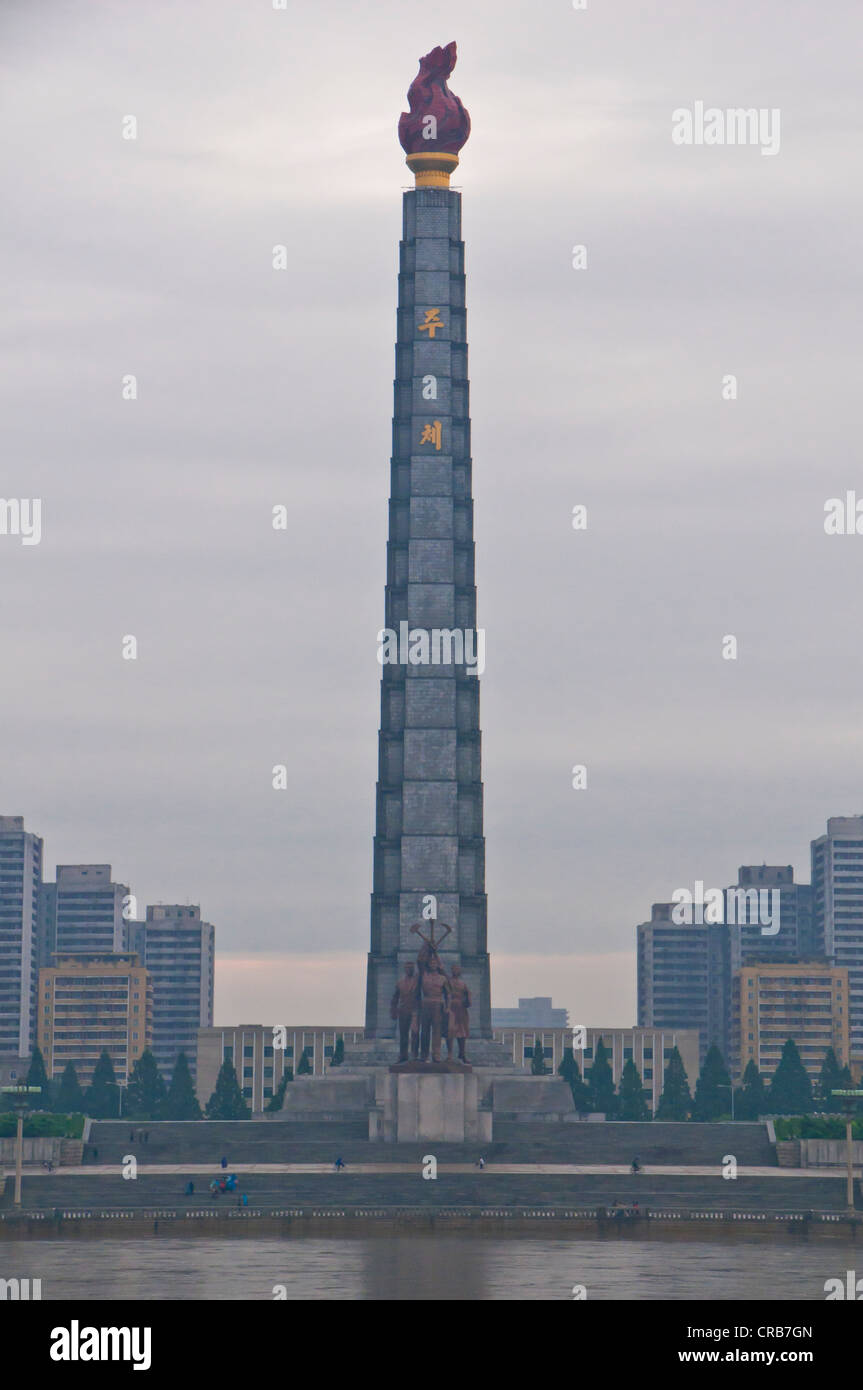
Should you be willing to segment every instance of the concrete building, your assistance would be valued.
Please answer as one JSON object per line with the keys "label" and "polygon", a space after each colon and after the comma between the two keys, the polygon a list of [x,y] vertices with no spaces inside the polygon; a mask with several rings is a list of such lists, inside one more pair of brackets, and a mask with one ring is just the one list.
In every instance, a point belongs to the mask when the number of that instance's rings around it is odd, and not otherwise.
{"label": "concrete building", "polygon": [[817,950],[848,971],[851,1058],[857,1063],[863,1062],[863,816],[828,818],[826,834],[811,843],[814,929]]}
{"label": "concrete building", "polygon": [[30,1056],[36,1032],[36,991],[38,960],[38,896],[42,877],[43,843],[40,837],[25,830],[22,816],[0,816],[0,1054],[9,1059],[24,1058]]}
{"label": "concrete building", "polygon": [[771,866],[764,864],[739,867],[737,884],[726,890],[725,920],[729,930],[730,966],[732,972],[751,962],[792,961],[815,954],[816,946],[813,930],[812,885],[795,883],[793,866]]}
{"label": "concrete building", "polygon": [[638,1021],[640,1027],[676,1031],[697,1030],[700,1038],[700,1062],[712,1044],[718,1046],[725,1060],[729,1058],[731,989],[729,931],[726,925],[678,924],[672,920],[673,903],[653,904],[651,920],[637,927]]}
{"label": "concrete building", "polygon": [[198,1031],[196,1090],[200,1104],[204,1107],[214,1091],[219,1071],[226,1058],[232,1062],[245,1099],[254,1111],[261,1111],[278,1087],[287,1067],[297,1073],[301,1057],[305,1054],[314,1075],[322,1076],[327,1072],[338,1039],[342,1038],[346,1046],[363,1039],[364,1031],[361,1027],[285,1026],[284,1034],[279,1033],[278,1042],[284,1041],[284,1047],[276,1045],[276,1030],[273,1026],[257,1025],[203,1028]]}
{"label": "concrete building", "polygon": [[46,885],[42,906],[43,955],[51,957],[55,954],[69,955],[85,952],[123,952],[128,950],[128,919],[132,914],[128,887],[112,881],[111,866],[102,864],[57,865],[56,885]]}
{"label": "concrete building", "polygon": [[567,1009],[553,1007],[551,997],[519,998],[518,1008],[492,1008],[492,1026],[495,1036],[500,1028],[528,1028],[565,1029],[569,1023]]}
{"label": "concrete building", "polygon": [[764,1079],[769,1080],[777,1068],[786,1040],[793,1039],[812,1082],[817,1081],[827,1050],[832,1047],[841,1066],[849,1062],[849,987],[847,970],[821,961],[810,960],[796,964],[777,963],[748,965],[735,973],[733,983],[731,1071],[736,1084],[750,1060],[754,1060]]}
{"label": "concrete building", "polygon": [[472,1029],[479,1038],[491,1039],[491,1029],[479,699],[480,637],[477,633],[463,240],[461,236],[461,193],[448,188],[448,174],[418,170],[416,188],[403,193],[403,236],[401,241],[384,632],[394,636],[378,653],[382,661],[381,710],[365,1034],[369,1039],[395,1037],[389,1002],[403,963],[415,960],[420,942],[410,931],[430,905],[439,922],[453,928],[440,955],[446,969],[459,962],[473,998]]}
{"label": "concrete building", "polygon": [[526,1071],[530,1070],[537,1040],[541,1042],[545,1062],[550,1071],[557,1073],[566,1050],[571,1046],[583,1078],[594,1062],[599,1039],[609,1053],[615,1085],[619,1085],[623,1069],[628,1060],[632,1060],[639,1070],[650,1108],[656,1110],[662,1090],[665,1066],[675,1045],[680,1052],[692,1090],[699,1072],[699,1035],[696,1029],[608,1028],[585,1027],[583,1035],[568,1028],[557,1027],[544,1029],[510,1028],[495,1029],[494,1039],[503,1045],[514,1062]]}
{"label": "concrete building", "polygon": [[39,970],[39,1012],[38,1039],[49,1078],[59,1078],[68,1062],[73,1062],[81,1086],[88,1085],[102,1049],[109,1051],[119,1085],[127,1084],[132,1067],[152,1041],[152,987],[147,973],[135,953],[88,953],[81,955],[58,956],[55,965]]}
{"label": "concrete building", "polygon": [[199,1029],[212,1027],[214,991],[214,926],[202,921],[199,906],[158,904],[146,907],[146,921],[129,923],[130,948],[137,952],[150,977],[153,993],[153,1011],[152,1050],[163,1077],[169,1082],[179,1053],[185,1052],[193,1078],[196,1070]]}

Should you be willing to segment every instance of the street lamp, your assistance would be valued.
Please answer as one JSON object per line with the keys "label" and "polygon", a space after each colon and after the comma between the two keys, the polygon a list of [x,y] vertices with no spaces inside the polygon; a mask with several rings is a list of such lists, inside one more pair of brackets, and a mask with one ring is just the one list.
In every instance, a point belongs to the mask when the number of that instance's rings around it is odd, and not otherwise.
{"label": "street lamp", "polygon": [[21,1206],[22,1169],[23,1159],[23,1126],[24,1114],[28,1107],[28,1096],[41,1094],[41,1087],[22,1086],[0,1087],[0,1092],[10,1096],[17,1115],[16,1146],[15,1155],[16,1167],[13,1205],[17,1207]]}
{"label": "street lamp", "polygon": [[846,1124],[846,1198],[849,1211],[854,1212],[853,1169],[852,1124],[857,1114],[856,1102],[863,1097],[863,1090],[832,1090],[831,1094],[844,1100],[844,1109]]}

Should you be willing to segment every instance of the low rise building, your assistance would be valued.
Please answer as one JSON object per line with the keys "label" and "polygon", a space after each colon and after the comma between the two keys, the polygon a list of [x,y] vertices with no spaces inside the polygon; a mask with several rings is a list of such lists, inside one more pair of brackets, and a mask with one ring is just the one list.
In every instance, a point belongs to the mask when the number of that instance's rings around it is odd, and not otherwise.
{"label": "low rise building", "polygon": [[202,1028],[198,1030],[196,1090],[200,1104],[204,1106],[214,1091],[218,1074],[225,1059],[231,1060],[244,1097],[253,1111],[261,1111],[279,1086],[286,1069],[291,1069],[296,1076],[304,1054],[312,1074],[320,1076],[328,1070],[338,1039],[342,1038],[346,1046],[364,1038],[363,1027],[302,1026],[246,1024],[229,1027]]}
{"label": "low rise building", "polygon": [[546,1067],[551,1072],[557,1073],[566,1050],[571,1046],[582,1076],[593,1066],[600,1038],[609,1055],[615,1086],[619,1085],[625,1063],[631,1059],[639,1071],[650,1109],[655,1110],[662,1092],[665,1067],[675,1046],[679,1050],[692,1091],[699,1072],[699,1034],[697,1029],[656,1029],[637,1027],[586,1027],[582,1029],[563,1028],[543,1029],[494,1029],[494,1039],[506,1048],[513,1061],[525,1070],[530,1070],[537,1041],[541,1044]]}

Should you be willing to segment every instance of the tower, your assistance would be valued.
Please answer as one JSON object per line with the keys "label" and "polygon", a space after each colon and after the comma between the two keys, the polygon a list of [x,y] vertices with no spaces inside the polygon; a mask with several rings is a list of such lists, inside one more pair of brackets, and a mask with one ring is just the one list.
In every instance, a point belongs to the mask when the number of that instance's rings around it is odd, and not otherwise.
{"label": "tower", "polygon": [[448,184],[470,130],[468,113],[446,84],[456,62],[456,44],[426,54],[408,94],[410,111],[402,115],[398,133],[416,184],[403,195],[384,629],[378,637],[382,676],[370,947],[367,978],[366,1037],[393,1036],[388,1004],[403,963],[416,958],[419,942],[411,927],[431,917],[452,929],[440,953],[445,968],[459,962],[472,994],[471,1032],[491,1038],[483,827],[479,679],[484,662],[484,634],[477,632],[463,240],[461,236],[461,194]]}

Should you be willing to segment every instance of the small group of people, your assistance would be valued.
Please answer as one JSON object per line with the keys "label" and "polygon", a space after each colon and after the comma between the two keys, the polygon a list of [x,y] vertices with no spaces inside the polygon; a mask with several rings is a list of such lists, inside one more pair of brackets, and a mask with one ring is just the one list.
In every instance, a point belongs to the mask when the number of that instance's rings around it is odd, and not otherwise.
{"label": "small group of people", "polygon": [[621,1220],[629,1218],[638,1217],[642,1214],[638,1203],[635,1199],[630,1206],[622,1206],[615,1200],[612,1204],[610,1211],[613,1220]]}
{"label": "small group of people", "polygon": [[432,1061],[440,1064],[442,1039],[446,1038],[449,1061],[457,1048],[459,1062],[467,1064],[466,1041],[469,1036],[469,1012],[471,996],[459,964],[454,964],[447,975],[435,948],[427,944],[419,951],[416,968],[411,962],[406,964],[404,974],[398,981],[391,1001],[390,1016],[399,1026],[399,1061],[418,1060],[428,1062],[430,1051]]}
{"label": "small group of people", "polygon": [[130,1130],[130,1143],[138,1142],[147,1143],[149,1139],[149,1131],[138,1131],[137,1134],[134,1130]]}
{"label": "small group of people", "polygon": [[236,1190],[238,1181],[236,1173],[229,1176],[218,1179],[212,1179],[210,1183],[210,1192],[217,1197],[222,1193],[227,1192],[232,1192]]}

